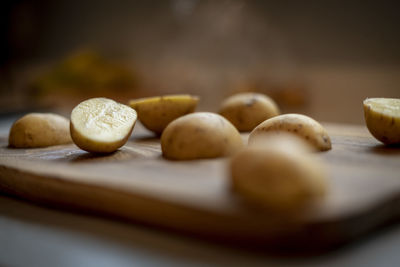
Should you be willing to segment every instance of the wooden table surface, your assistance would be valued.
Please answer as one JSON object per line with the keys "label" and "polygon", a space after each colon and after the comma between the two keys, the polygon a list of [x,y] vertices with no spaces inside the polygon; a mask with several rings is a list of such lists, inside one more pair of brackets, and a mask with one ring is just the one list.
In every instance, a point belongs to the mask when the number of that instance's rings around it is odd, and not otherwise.
{"label": "wooden table surface", "polygon": [[[400,259],[395,247],[400,244],[400,229],[396,226],[384,228],[353,243],[336,251],[332,251],[323,255],[302,257],[294,256],[280,256],[240,250],[172,234],[143,226],[129,224],[124,222],[60,211],[32,205],[6,196],[0,196],[0,265],[24,266],[28,264],[32,266],[86,266],[90,265],[103,266],[160,265],[186,265],[191,262],[196,264],[239,265],[247,264],[264,265],[270,264],[277,265],[303,264],[309,266],[329,263],[333,266],[363,265],[367,263],[373,265],[384,262],[388,266]],[[12,117],[0,123],[0,134],[8,131]]]}

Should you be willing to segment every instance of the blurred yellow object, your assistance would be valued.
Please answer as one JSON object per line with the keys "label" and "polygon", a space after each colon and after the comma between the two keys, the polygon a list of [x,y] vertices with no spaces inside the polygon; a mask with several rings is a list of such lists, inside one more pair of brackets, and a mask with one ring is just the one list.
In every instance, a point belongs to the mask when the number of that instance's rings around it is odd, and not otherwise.
{"label": "blurred yellow object", "polygon": [[60,92],[82,93],[109,90],[125,90],[135,88],[137,80],[133,71],[126,66],[106,59],[94,51],[90,50],[75,52],[53,68],[47,73],[40,77],[32,84],[36,94],[40,95],[44,95],[55,91]]}

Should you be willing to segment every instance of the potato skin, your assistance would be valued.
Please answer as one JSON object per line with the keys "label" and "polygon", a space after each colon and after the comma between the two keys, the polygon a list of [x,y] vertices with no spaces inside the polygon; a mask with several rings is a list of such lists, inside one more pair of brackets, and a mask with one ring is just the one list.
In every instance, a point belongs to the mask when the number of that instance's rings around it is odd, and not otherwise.
{"label": "potato skin", "polygon": [[[250,202],[266,208],[281,211],[287,211],[299,207],[324,196],[328,188],[328,183],[325,170],[323,164],[313,155],[302,149],[303,145],[298,139],[299,144],[292,149],[286,145],[285,137],[280,140],[275,138],[273,142],[269,141],[262,145],[247,147],[239,152],[231,159],[229,167],[231,176],[232,187],[235,192],[239,194],[246,200]],[[291,138],[290,142],[297,142]],[[276,142],[283,142],[277,145]]]}
{"label": "potato skin", "polygon": [[164,131],[161,137],[161,145],[163,156],[166,158],[176,160],[185,160],[211,158],[221,157],[230,155],[242,148],[243,144],[242,138],[236,128],[227,120],[223,117],[217,114],[208,112],[198,112],[180,117],[169,124]]}
{"label": "potato skin", "polygon": [[250,133],[249,138],[249,144],[257,136],[265,133],[274,132],[278,133],[282,131],[290,132],[296,134],[300,136],[306,140],[318,150],[322,151],[331,150],[331,141],[329,136],[326,130],[323,126],[313,119],[307,116],[299,114],[284,114],[272,118],[265,121],[259,125]]}
{"label": "potato skin", "polygon": [[315,146],[311,145],[307,140],[298,135],[291,132],[278,132],[273,131],[265,133],[259,135],[253,136],[251,142],[247,145],[250,147],[258,147],[275,148],[288,151],[289,152],[311,153],[316,151]]}
{"label": "potato skin", "polygon": [[[383,113],[373,109],[370,102],[377,99],[366,99],[363,103],[365,121],[368,129],[373,136],[378,140],[387,145],[396,144],[400,144],[400,109],[396,118],[396,116]],[[398,102],[400,105],[400,99],[390,99]]]}
{"label": "potato skin", "polygon": [[269,97],[265,95],[257,93],[241,93],[229,97],[223,101],[220,108],[219,113],[227,119],[240,131],[250,131],[254,129],[257,125],[266,120],[272,117],[279,115],[280,113],[279,109],[275,102]]}
{"label": "potato skin", "polygon": [[11,127],[9,135],[9,146],[16,148],[34,148],[51,146],[71,143],[72,142],[69,129],[69,120],[62,116],[51,113],[30,113],[17,120]]}
{"label": "potato skin", "polygon": [[168,95],[164,96],[154,97],[139,99],[135,99],[130,101],[129,106],[135,109],[138,115],[138,118],[143,125],[148,129],[156,134],[160,135],[168,124],[175,119],[184,115],[191,113],[193,113],[196,108],[199,98],[195,96],[187,95]]}

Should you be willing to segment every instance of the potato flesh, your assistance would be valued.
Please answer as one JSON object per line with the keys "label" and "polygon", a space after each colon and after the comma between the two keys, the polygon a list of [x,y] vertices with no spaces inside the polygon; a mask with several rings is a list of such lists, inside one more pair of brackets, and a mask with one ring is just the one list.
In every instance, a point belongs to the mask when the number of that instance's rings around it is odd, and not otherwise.
{"label": "potato flesh", "polygon": [[327,132],[323,126],[313,119],[307,116],[299,114],[284,114],[272,118],[265,121],[256,127],[250,134],[249,139],[249,144],[257,136],[265,133],[274,132],[278,133],[284,131],[292,133],[302,137],[303,138],[317,149],[323,151],[331,149],[331,141],[329,136]]}
{"label": "potato flesh", "polygon": [[373,111],[384,114],[388,116],[389,116],[400,119],[400,99],[386,98],[370,98],[365,100],[366,105],[371,107]]}
{"label": "potato flesh", "polygon": [[386,98],[369,98],[364,101],[364,114],[366,122],[367,127],[372,135],[377,139],[385,144],[400,144],[400,99]]}
{"label": "potato flesh", "polygon": [[[137,116],[135,111],[129,107],[118,103],[112,100],[104,98],[92,98],[81,103],[76,107],[74,108],[71,114],[71,131],[74,142],[80,147],[85,150],[93,152],[112,152],[108,150],[113,150],[117,144],[121,146],[124,145],[119,143],[126,141],[130,134],[135,124]],[[107,151],[104,151],[104,146],[108,146]]]}
{"label": "potato flesh", "polygon": [[129,102],[130,107],[131,106],[135,106],[140,105],[144,103],[156,103],[162,100],[165,100],[170,101],[168,100],[176,101],[180,101],[184,102],[187,101],[198,100],[198,97],[190,95],[167,95],[163,96],[159,96],[142,98],[134,99]]}

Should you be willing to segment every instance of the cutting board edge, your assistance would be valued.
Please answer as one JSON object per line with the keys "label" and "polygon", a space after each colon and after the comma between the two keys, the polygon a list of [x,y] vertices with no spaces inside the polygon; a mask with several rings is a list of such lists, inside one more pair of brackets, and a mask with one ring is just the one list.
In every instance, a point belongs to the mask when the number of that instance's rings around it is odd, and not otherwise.
{"label": "cutting board edge", "polygon": [[[192,236],[234,244],[247,244],[261,246],[286,246],[302,248],[306,243],[308,248],[329,249],[348,242],[400,216],[400,209],[396,213],[380,212],[381,215],[368,223],[357,214],[335,221],[318,222],[307,225],[301,225],[288,231],[284,229],[276,229],[267,231],[265,227],[262,232],[259,224],[250,223],[249,225],[231,223],[227,223],[227,218],[220,215],[160,201],[144,196],[133,195],[100,187],[72,182],[52,179],[51,177],[42,177],[5,166],[0,164],[0,191],[49,207],[55,207],[87,214],[101,215],[149,226],[155,226],[164,229],[187,234]],[[381,207],[387,206],[386,202],[400,203],[400,196],[389,200],[375,207],[376,211],[381,211]],[[89,195],[85,197],[85,193],[96,191],[95,197]],[[36,188],[35,193],[30,193],[32,187]],[[257,229],[245,228],[256,225]],[[203,226],[213,223],[208,229]],[[161,214],[162,222],[156,217]],[[368,216],[368,212],[360,216],[363,217]],[[365,223],[359,226],[359,220]],[[45,184],[46,189],[39,186]],[[116,205],[116,211],[111,204]],[[128,210],[128,205],[134,208]]]}

